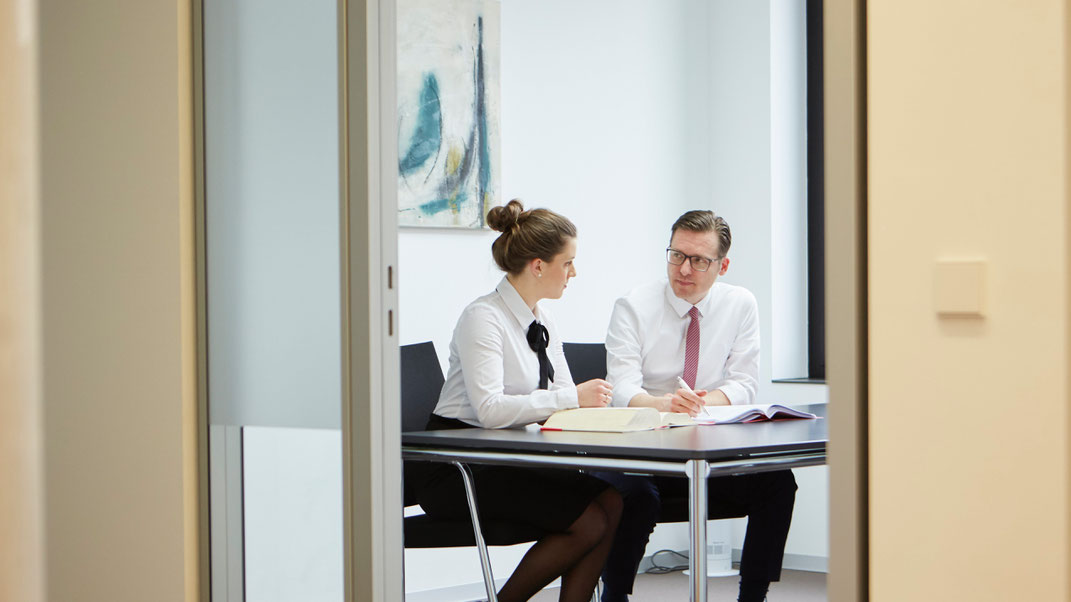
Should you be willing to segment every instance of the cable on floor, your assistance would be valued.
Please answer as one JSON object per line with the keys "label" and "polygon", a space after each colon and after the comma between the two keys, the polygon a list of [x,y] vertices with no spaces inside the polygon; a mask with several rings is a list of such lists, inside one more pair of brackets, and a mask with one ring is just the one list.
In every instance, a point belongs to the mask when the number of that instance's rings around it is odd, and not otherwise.
{"label": "cable on floor", "polygon": [[[652,566],[644,572],[648,574],[664,574],[676,571],[680,571],[688,568],[688,556],[673,550],[667,549],[656,551],[651,557]],[[664,565],[658,562],[659,556],[669,554],[671,559],[678,558],[683,560],[685,564],[671,565]]]}

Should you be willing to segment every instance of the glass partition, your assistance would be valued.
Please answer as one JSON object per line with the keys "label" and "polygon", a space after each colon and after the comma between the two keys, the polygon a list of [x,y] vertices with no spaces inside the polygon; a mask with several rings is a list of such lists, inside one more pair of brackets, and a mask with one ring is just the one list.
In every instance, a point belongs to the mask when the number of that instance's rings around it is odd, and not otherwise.
{"label": "glass partition", "polygon": [[342,513],[340,243],[339,181],[338,4],[331,0],[204,0],[203,7],[204,148],[207,358],[207,380],[210,438],[212,596],[214,601],[338,601],[343,599],[343,518]]}

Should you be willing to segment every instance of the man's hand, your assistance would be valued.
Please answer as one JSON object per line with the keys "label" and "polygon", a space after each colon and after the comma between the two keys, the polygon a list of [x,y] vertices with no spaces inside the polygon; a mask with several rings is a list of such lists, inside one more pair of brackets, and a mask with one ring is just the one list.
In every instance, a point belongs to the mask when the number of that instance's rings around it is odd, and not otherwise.
{"label": "man's hand", "polygon": [[634,396],[629,402],[629,407],[652,407],[662,412],[686,413],[693,417],[701,413],[703,405],[729,405],[729,400],[721,390],[708,391],[704,390],[698,390],[693,393],[683,389],[678,389],[676,393],[656,397],[643,392]]}
{"label": "man's hand", "polygon": [[707,390],[689,391],[680,387],[674,394],[668,394],[664,397],[667,401],[667,409],[663,411],[682,413],[686,413],[693,417],[701,413],[705,403],[704,399],[707,394]]}

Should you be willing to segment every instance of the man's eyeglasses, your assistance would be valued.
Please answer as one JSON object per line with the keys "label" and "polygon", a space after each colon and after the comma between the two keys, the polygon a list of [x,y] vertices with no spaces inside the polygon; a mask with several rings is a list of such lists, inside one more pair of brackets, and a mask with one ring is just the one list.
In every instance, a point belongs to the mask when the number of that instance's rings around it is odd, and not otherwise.
{"label": "man's eyeglasses", "polygon": [[692,269],[700,272],[704,272],[708,270],[713,262],[718,260],[699,256],[687,255],[681,252],[671,248],[666,248],[667,260],[670,264],[677,265],[681,265],[688,260]]}

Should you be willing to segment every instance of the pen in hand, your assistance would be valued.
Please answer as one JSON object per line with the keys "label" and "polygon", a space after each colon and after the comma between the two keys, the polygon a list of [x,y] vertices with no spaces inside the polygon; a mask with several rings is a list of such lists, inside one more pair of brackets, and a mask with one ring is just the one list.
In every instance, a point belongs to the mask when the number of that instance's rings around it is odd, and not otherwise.
{"label": "pen in hand", "polygon": [[[682,377],[678,376],[677,379],[680,388],[690,393],[695,394],[694,390],[686,383]],[[708,416],[705,402],[702,403],[701,409],[701,413]]]}

